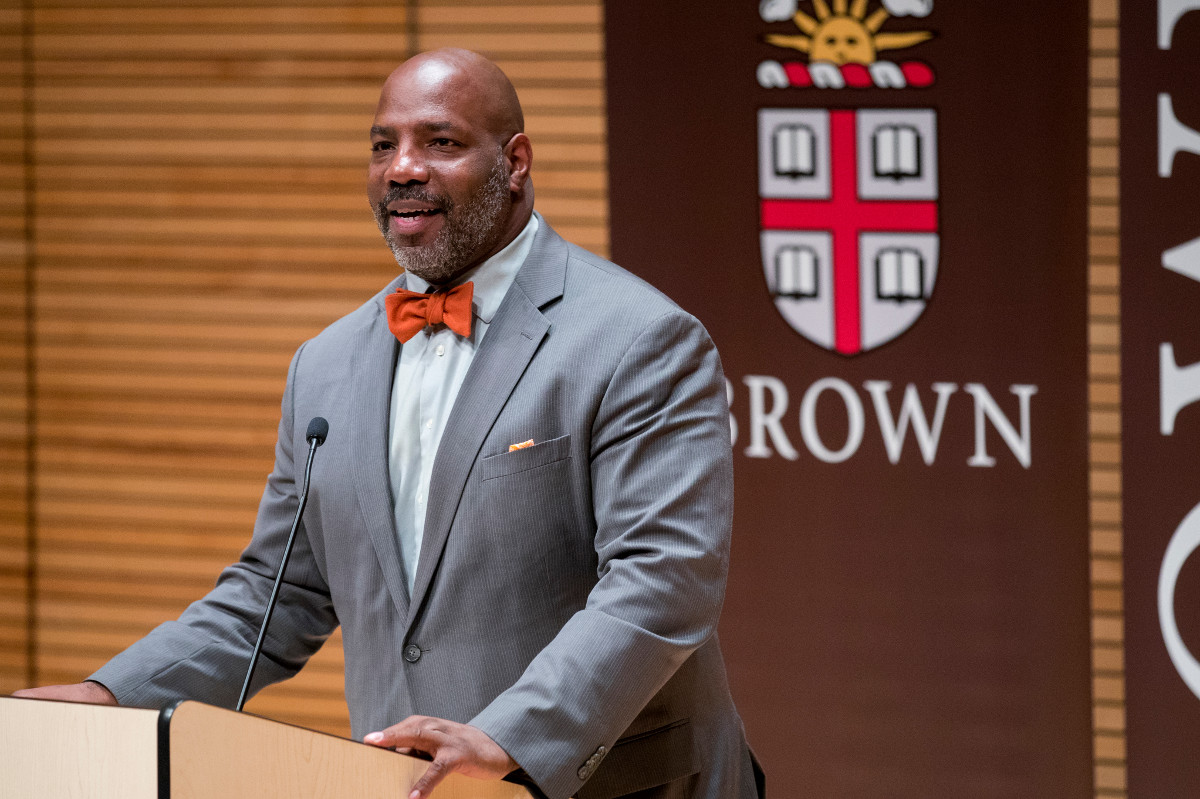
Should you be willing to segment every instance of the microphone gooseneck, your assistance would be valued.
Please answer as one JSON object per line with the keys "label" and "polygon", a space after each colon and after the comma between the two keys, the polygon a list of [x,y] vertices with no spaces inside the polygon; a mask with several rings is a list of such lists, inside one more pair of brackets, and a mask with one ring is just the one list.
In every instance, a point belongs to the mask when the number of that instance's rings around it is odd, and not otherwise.
{"label": "microphone gooseneck", "polygon": [[271,617],[278,599],[285,571],[293,549],[297,532],[307,501],[311,472],[316,450],[325,442],[329,429],[327,420],[319,416],[313,418],[308,425],[306,436],[309,447],[300,496],[296,514],[293,522],[259,632],[257,641],[250,657],[249,665],[235,710],[240,712],[244,707]]}

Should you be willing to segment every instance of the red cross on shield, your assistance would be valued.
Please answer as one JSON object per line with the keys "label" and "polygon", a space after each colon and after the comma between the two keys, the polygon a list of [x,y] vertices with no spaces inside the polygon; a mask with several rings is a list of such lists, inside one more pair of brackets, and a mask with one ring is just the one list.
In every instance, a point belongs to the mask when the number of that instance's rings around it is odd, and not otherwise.
{"label": "red cross on shield", "polygon": [[762,109],[759,113],[759,173],[762,259],[768,287],[779,312],[796,331],[818,345],[845,355],[855,355],[892,340],[909,328],[924,311],[936,278],[939,252],[937,193],[936,116],[932,109]]}

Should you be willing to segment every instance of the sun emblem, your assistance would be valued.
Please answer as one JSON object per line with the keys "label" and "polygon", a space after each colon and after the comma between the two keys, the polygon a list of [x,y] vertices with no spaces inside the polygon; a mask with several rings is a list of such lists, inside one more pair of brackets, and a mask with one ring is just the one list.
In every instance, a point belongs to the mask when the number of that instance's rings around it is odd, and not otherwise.
{"label": "sun emblem", "polygon": [[[891,15],[887,7],[881,7],[867,15],[868,0],[852,0],[848,5],[847,0],[833,0],[832,10],[826,0],[812,0],[815,17],[796,9],[790,18],[803,33],[793,35],[769,34],[764,37],[772,45],[794,49],[808,54],[811,61],[829,62],[837,65],[850,64],[874,64],[879,51],[906,48],[930,39],[934,34],[930,31],[915,31],[899,33],[880,33],[880,29]],[[764,5],[773,4],[771,0],[764,0]]]}

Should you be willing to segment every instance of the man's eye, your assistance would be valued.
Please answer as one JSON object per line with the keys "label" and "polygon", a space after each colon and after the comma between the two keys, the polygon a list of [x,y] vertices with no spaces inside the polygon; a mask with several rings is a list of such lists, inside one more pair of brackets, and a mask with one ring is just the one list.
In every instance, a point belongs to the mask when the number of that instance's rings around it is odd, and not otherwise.
{"label": "man's eye", "polygon": [[440,138],[432,140],[435,146],[444,147],[452,146],[456,143],[452,140],[447,138]]}
{"label": "man's eye", "polygon": [[376,152],[391,149],[392,145],[390,142],[384,141],[373,142],[371,149]]}

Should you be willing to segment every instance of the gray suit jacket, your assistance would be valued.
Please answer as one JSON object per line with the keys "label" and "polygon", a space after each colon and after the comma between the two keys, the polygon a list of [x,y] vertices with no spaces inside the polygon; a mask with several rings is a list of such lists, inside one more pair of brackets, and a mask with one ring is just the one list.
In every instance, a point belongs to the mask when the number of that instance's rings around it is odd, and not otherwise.
{"label": "gray suit jacket", "polygon": [[[414,592],[409,597],[400,563],[388,477],[389,398],[398,344],[387,328],[383,299],[400,280],[302,346],[293,358],[284,395],[274,469],[267,482],[252,541],[208,595],[93,674],[125,704],[157,706],[182,696],[233,706],[297,501],[309,418],[327,417],[330,435],[316,458],[308,508],[254,687],[293,675],[340,623],[344,632],[347,701],[356,738],[417,713],[475,724],[506,749],[549,798],[602,799],[662,786],[657,794],[721,798],[756,795],[743,728],[731,701],[715,631],[725,586],[733,498],[729,432],[723,375],[715,347],[699,323],[637,277],[562,240],[543,222],[532,250],[491,324],[459,393],[436,457]],[[533,438],[535,446],[510,452],[508,445]]]}

